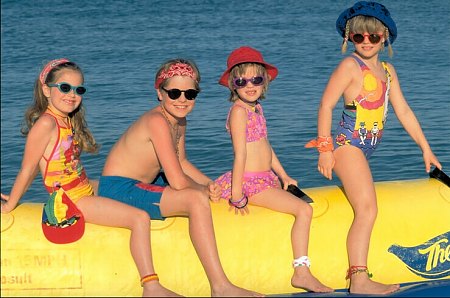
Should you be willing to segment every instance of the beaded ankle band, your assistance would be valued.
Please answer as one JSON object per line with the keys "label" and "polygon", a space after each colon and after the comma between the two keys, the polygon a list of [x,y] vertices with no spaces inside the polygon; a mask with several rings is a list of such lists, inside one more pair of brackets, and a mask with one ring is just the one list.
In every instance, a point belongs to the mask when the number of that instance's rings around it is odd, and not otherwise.
{"label": "beaded ankle band", "polygon": [[141,278],[140,283],[141,281],[141,285],[143,288],[144,284],[145,283],[151,281],[159,281],[158,275],[156,273],[152,273],[154,274],[147,275]]}
{"label": "beaded ankle band", "polygon": [[350,266],[349,270],[348,268],[346,279],[350,279],[351,276],[355,274],[364,273],[368,274],[369,278],[373,277],[372,276],[372,275],[369,271],[367,267],[368,266]]}
{"label": "beaded ankle band", "polygon": [[305,266],[310,267],[311,265],[311,263],[308,257],[309,256],[303,256],[296,259],[294,259],[292,264],[294,268],[297,267],[301,266]]}

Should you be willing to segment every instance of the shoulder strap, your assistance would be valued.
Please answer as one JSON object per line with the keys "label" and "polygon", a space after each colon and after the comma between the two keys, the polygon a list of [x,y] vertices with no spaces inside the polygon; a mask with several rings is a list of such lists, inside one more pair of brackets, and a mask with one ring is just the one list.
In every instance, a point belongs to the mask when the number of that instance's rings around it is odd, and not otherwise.
{"label": "shoulder strap", "polygon": [[387,79],[386,85],[385,100],[385,106],[384,110],[383,123],[386,121],[388,109],[388,104],[390,88],[391,80],[391,74],[388,66],[386,62],[382,61],[382,65],[385,71]]}
{"label": "shoulder strap", "polygon": [[360,58],[355,55],[351,55],[349,56],[356,60],[360,67],[365,66],[367,65],[360,59]]}
{"label": "shoulder strap", "polygon": [[42,157],[46,162],[46,163],[45,169],[43,174],[44,186],[45,184],[45,179],[47,175],[50,159],[54,154],[59,143],[60,135],[60,126],[56,118],[57,117],[55,117],[49,113],[43,113],[50,116],[54,119],[54,120],[57,126],[57,138],[53,148],[50,154],[48,159],[43,156]]}

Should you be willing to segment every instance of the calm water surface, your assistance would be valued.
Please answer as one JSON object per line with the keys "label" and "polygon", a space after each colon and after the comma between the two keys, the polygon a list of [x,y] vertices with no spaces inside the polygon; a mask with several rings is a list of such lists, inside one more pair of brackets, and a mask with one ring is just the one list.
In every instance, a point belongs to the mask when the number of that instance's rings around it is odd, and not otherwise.
{"label": "calm water surface", "polygon": [[[91,178],[98,179],[108,151],[124,130],[144,111],[157,105],[155,92],[152,87],[155,73],[160,64],[167,59],[181,56],[192,59],[198,64],[202,77],[202,90],[193,113],[189,116],[187,150],[190,160],[209,176],[215,178],[232,167],[232,152],[231,143],[224,127],[229,106],[227,89],[216,83],[225,69],[227,57],[232,50],[243,45],[249,45],[262,51],[266,60],[279,68],[279,76],[271,83],[267,99],[262,102],[268,123],[270,141],[286,170],[303,188],[340,184],[337,178],[327,182],[316,170],[317,153],[302,146],[316,135],[317,107],[330,74],[342,58],[340,51],[341,39],[335,29],[335,21],[342,10],[353,5],[354,1],[299,1],[293,0],[281,1],[261,0],[257,2],[227,1],[72,1],[1,1],[1,191],[9,193],[21,163],[25,140],[20,134],[24,111],[31,102],[34,81],[43,65],[50,59],[66,57],[75,61],[83,68],[89,92],[83,97],[89,126],[102,147],[98,155],[83,154],[82,160]],[[404,94],[419,120],[432,148],[446,169],[450,168],[450,150],[447,143],[450,137],[450,37],[450,1],[431,0],[427,1],[379,1],[388,7],[398,27],[398,37],[394,44],[394,58],[388,58],[386,52],[381,56],[395,65]],[[405,132],[391,109],[382,145],[370,160],[375,181],[383,181],[426,178],[420,150]],[[47,196],[42,185],[42,180],[39,175],[21,201],[44,202]],[[334,121],[339,117],[342,101],[335,112]]]}

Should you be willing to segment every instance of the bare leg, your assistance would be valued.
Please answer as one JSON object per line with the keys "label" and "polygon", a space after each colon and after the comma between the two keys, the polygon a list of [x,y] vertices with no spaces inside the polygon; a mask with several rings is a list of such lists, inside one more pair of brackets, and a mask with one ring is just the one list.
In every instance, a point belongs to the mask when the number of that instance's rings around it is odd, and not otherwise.
{"label": "bare leg", "polygon": [[191,239],[198,256],[204,268],[210,284],[212,296],[264,296],[261,294],[243,289],[232,284],[227,277],[224,272],[219,258],[214,231],[209,200],[206,194],[198,190],[192,189],[186,189],[177,191],[167,187],[162,196],[160,207],[163,216],[189,216],[189,230]]}
{"label": "bare leg", "polygon": [[[269,189],[251,197],[250,204],[261,206],[275,211],[284,213],[291,214],[295,217],[295,220],[291,230],[291,239],[294,259],[299,257],[308,255],[308,250],[310,227],[312,216],[312,207],[305,202],[300,200],[284,190],[280,189]],[[332,292],[332,289],[324,285],[315,277],[311,274],[309,267],[305,266],[299,266],[294,268],[294,273],[291,279],[292,286],[315,292]]]}
{"label": "bare leg", "polygon": [[[334,151],[336,161],[334,171],[340,179],[344,187],[348,199],[354,211],[354,219],[348,233],[347,242],[347,247],[350,266],[367,266],[368,252],[371,234],[377,215],[377,202],[374,184],[369,165],[364,155],[360,149],[353,146],[343,146]],[[367,274],[353,274],[350,278],[350,293],[373,294],[387,294],[395,291],[399,289],[399,285],[387,285],[372,281]]]}
{"label": "bare leg", "polygon": [[[153,265],[150,241],[150,216],[144,211],[111,199],[94,196],[86,197],[77,202],[77,205],[84,215],[86,222],[100,225],[126,228],[131,231],[130,244],[131,253],[141,277],[155,272]],[[167,296],[180,296],[175,293],[165,288],[157,281],[152,281],[144,283],[143,296],[152,296],[156,297]]]}

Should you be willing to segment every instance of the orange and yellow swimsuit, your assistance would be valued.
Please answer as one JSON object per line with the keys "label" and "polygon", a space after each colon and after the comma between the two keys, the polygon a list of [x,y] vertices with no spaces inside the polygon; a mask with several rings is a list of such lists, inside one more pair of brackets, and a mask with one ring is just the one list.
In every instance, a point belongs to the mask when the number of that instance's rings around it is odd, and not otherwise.
{"label": "orange and yellow swimsuit", "polygon": [[359,64],[363,75],[363,85],[359,94],[350,105],[346,105],[335,133],[334,144],[335,148],[345,145],[352,145],[362,149],[367,159],[372,154],[381,140],[386,119],[388,106],[388,100],[390,84],[390,74],[386,63],[382,62],[383,67],[386,75],[386,82],[376,77],[366,64],[362,60],[353,54],[351,57],[355,59]]}
{"label": "orange and yellow swimsuit", "polygon": [[64,127],[59,124],[57,118],[47,110],[46,114],[54,118],[58,128],[58,137],[53,149],[48,159],[44,157],[43,158],[47,163],[43,176],[44,185],[49,193],[51,194],[61,188],[74,203],[86,196],[94,195],[93,187],[90,184],[85,172],[84,168],[79,160],[80,150],[79,146],[74,142],[73,135],[74,133],[69,121],[69,127]]}

